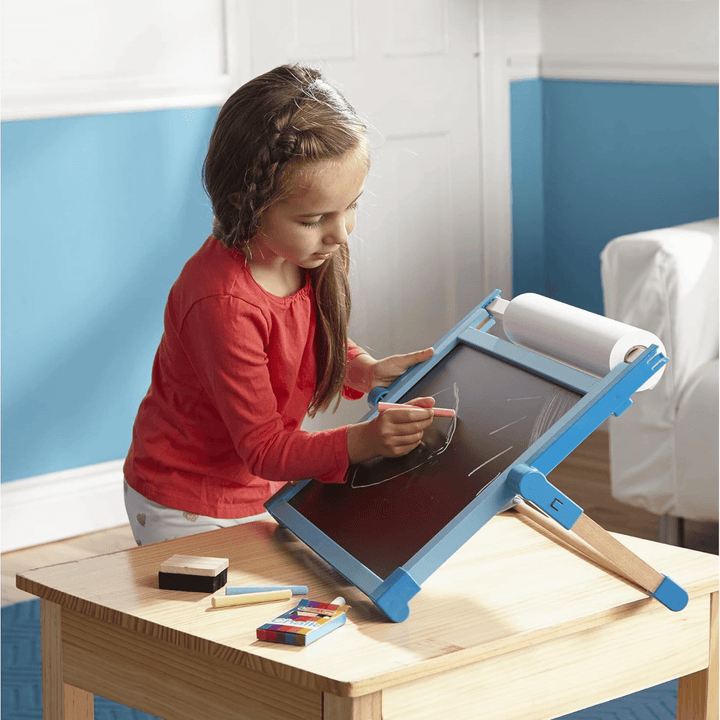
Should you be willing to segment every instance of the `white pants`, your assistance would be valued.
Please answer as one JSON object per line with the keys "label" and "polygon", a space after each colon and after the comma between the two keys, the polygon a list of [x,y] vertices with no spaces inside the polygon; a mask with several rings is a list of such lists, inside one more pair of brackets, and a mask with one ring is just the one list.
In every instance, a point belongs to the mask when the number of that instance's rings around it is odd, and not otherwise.
{"label": "white pants", "polygon": [[128,485],[126,480],[124,486],[125,506],[133,535],[138,545],[145,545],[166,540],[251,522],[260,519],[271,519],[270,515],[266,513],[247,517],[228,519],[197,515],[163,506],[146,498]]}

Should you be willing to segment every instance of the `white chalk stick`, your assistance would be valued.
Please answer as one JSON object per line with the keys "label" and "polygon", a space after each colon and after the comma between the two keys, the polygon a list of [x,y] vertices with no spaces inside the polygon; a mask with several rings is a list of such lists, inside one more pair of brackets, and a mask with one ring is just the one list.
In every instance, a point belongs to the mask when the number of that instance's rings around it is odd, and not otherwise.
{"label": "white chalk stick", "polygon": [[285,589],[281,590],[241,594],[237,595],[215,596],[211,597],[211,603],[213,607],[227,607],[250,604],[287,600],[292,597],[292,589]]}

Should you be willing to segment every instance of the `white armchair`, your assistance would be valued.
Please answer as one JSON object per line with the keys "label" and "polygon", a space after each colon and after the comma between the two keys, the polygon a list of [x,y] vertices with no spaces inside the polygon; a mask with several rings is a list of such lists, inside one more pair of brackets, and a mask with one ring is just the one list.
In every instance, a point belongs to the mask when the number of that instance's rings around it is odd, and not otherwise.
{"label": "white armchair", "polygon": [[718,341],[720,323],[718,312],[718,220],[714,219],[680,226],[622,236],[611,241],[601,253],[601,269],[606,316],[655,333],[664,343],[670,362],[656,388],[634,395],[632,406],[619,418],[611,418],[609,425],[611,482],[613,497],[661,516],[661,539],[673,543],[676,526],[667,519],[678,518],[705,522],[718,520]]}

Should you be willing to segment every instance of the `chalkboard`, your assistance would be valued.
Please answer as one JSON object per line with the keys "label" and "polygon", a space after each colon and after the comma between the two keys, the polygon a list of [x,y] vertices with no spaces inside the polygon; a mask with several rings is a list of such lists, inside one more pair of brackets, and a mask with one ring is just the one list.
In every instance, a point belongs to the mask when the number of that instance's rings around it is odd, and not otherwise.
{"label": "chalkboard", "polygon": [[456,410],[455,419],[435,418],[421,446],[402,458],[380,458],[350,467],[347,482],[342,485],[309,482],[287,502],[314,525],[383,580],[404,564],[464,509],[493,480],[515,463],[519,456],[578,402],[582,395],[552,381],[466,345],[458,345],[398,402],[421,396],[434,396],[438,407],[450,407]]}

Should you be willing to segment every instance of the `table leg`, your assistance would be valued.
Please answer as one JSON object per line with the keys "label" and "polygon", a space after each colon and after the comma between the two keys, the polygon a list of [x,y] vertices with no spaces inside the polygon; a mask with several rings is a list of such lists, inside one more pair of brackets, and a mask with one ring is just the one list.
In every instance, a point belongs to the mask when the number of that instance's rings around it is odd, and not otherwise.
{"label": "table leg", "polygon": [[679,679],[677,714],[678,720],[718,720],[719,706],[718,700],[719,682],[718,641],[718,592],[711,594],[710,615],[710,643],[709,664],[708,668]]}
{"label": "table leg", "polygon": [[323,695],[323,720],[382,720],[382,691],[354,698],[336,696],[325,693]]}
{"label": "table leg", "polygon": [[63,668],[61,630],[61,606],[41,598],[41,648],[43,720],[94,720],[94,698],[93,694],[67,684],[63,683]]}

